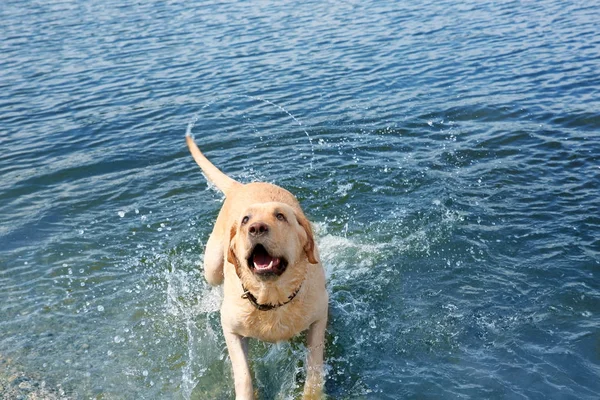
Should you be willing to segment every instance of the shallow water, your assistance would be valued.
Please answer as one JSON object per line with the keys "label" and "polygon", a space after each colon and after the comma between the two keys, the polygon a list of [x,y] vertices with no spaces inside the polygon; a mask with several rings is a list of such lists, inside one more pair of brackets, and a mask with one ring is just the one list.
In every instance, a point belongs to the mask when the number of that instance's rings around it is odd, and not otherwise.
{"label": "shallow water", "polygon": [[[189,124],[200,146],[218,166],[241,181],[268,180],[295,192],[316,228],[331,297],[326,390],[332,399],[486,398],[527,399],[595,399],[600,391],[600,75],[600,10],[584,2],[343,2],[231,2],[215,4],[148,1],[130,6],[111,1],[41,3],[9,0],[0,5],[0,125],[0,351],[78,399],[233,399],[232,377],[217,312],[222,294],[205,283],[200,269],[203,249],[223,196],[208,186],[185,146],[184,135]],[[292,399],[301,392],[304,350],[301,339],[289,344],[251,346],[256,385],[264,399]]]}

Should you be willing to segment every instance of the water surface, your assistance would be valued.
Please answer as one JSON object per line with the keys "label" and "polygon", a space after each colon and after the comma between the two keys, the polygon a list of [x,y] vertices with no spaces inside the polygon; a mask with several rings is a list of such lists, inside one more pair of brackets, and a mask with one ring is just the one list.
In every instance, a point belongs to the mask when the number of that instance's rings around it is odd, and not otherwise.
{"label": "water surface", "polygon": [[[204,179],[185,147],[184,134],[191,121],[197,142],[213,162],[240,181],[268,180],[295,192],[314,224],[326,270],[331,300],[328,333],[326,390],[332,399],[596,399],[600,390],[600,35],[598,7],[579,1],[511,2],[333,2],[301,1],[208,3],[149,1],[127,4],[114,1],[5,1],[0,6],[0,290],[0,351],[77,399],[232,399],[232,378],[218,313],[222,293],[204,283],[201,268],[204,246],[223,198]],[[254,343],[251,350],[256,384],[264,399],[289,399],[301,393],[305,349],[299,339],[290,344],[269,345]]]}

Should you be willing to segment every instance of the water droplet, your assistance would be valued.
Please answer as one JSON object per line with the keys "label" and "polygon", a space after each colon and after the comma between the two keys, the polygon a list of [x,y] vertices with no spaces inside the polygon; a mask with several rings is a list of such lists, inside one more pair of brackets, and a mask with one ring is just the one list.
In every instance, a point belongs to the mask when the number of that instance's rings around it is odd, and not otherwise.
{"label": "water droplet", "polygon": [[105,308],[101,305],[100,304],[97,308],[98,311],[100,312],[104,312]]}
{"label": "water droplet", "polygon": [[143,376],[146,377],[148,376],[148,371],[146,370],[145,369],[142,373]]}

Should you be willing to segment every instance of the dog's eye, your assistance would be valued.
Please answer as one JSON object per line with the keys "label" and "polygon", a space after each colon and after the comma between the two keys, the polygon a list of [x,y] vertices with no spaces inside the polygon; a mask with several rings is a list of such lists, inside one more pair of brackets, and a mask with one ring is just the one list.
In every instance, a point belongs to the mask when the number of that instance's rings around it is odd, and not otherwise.
{"label": "dog's eye", "polygon": [[242,225],[245,225],[249,220],[249,216],[244,216],[241,222]]}
{"label": "dog's eye", "polygon": [[276,218],[280,221],[286,221],[285,215],[281,213],[277,213],[276,216]]}

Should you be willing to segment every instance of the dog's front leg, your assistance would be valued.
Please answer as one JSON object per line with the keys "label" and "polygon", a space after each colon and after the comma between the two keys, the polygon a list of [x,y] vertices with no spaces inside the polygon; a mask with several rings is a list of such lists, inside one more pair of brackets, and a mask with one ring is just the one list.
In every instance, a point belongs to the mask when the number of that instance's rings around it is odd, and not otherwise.
{"label": "dog's front leg", "polygon": [[224,331],[227,346],[232,365],[235,386],[236,400],[254,400],[252,381],[251,375],[248,363],[247,352],[248,339],[234,333],[226,331]]}
{"label": "dog's front leg", "polygon": [[204,257],[204,271],[205,277],[208,283],[213,286],[217,286],[223,283],[224,277],[223,267],[224,265],[224,256],[222,240],[219,235],[213,232],[209,237],[206,247]]}
{"label": "dog's front leg", "polygon": [[328,318],[324,317],[311,325],[308,332],[307,337],[308,352],[307,359],[307,373],[303,396],[303,400],[316,400],[322,398],[323,378],[323,370],[325,331]]}

